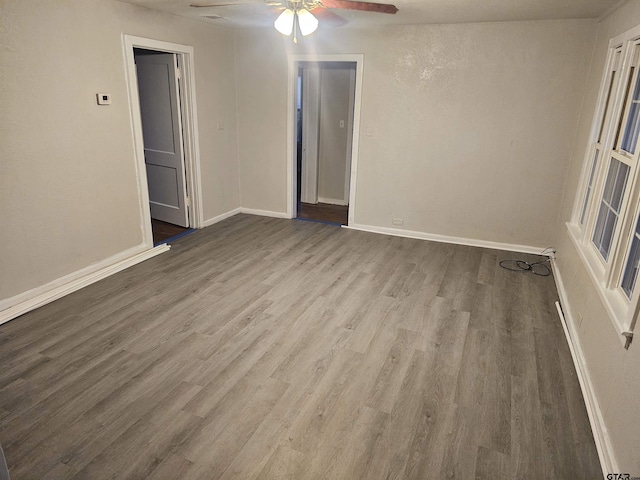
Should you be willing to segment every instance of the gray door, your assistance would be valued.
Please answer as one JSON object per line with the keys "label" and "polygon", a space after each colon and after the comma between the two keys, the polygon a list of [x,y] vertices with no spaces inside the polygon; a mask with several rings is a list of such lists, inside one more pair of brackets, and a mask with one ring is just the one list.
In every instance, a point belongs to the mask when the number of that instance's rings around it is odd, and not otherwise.
{"label": "gray door", "polygon": [[184,162],[178,77],[175,54],[150,52],[146,53],[135,52],[143,133],[145,158],[151,214],[152,218],[184,227],[189,227]]}

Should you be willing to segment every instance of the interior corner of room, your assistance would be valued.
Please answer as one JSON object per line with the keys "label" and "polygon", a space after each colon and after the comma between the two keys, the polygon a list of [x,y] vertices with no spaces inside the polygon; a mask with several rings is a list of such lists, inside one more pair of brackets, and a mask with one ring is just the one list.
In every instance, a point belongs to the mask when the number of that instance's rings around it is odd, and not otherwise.
{"label": "interior corner of room", "polygon": [[[585,404],[603,472],[640,474],[640,408],[640,340],[630,341],[637,318],[638,292],[628,291],[636,232],[638,188],[622,183],[636,174],[638,152],[605,148],[598,138],[598,126],[612,116],[623,126],[631,114],[622,106],[607,111],[606,105],[639,103],[630,85],[606,96],[609,75],[624,71],[629,85],[638,77],[639,49],[626,51],[612,40],[640,25],[640,1],[591,0],[579,16],[565,0],[563,10],[539,2],[536,15],[517,9],[510,0],[499,1],[492,18],[468,1],[452,4],[429,23],[401,22],[377,26],[359,22],[372,12],[344,14],[346,25],[326,29],[319,14],[319,29],[295,42],[273,29],[273,18],[262,24],[234,24],[235,6],[189,7],[190,2],[91,0],[5,0],[1,8],[0,49],[0,219],[0,333],[26,313],[153,257],[158,261],[208,229],[240,214],[275,218],[299,228],[332,228],[489,249],[494,257],[498,251],[534,254],[553,247],[553,274],[583,398],[569,397],[570,407]],[[594,231],[621,253],[610,261],[594,244]],[[261,22],[250,4],[240,21]],[[536,342],[548,337],[546,330],[530,331]],[[592,155],[597,150],[609,162],[596,165]],[[614,208],[615,191],[629,212]],[[477,330],[472,345],[477,349],[485,337]],[[516,381],[514,388],[523,395],[532,393]],[[612,145],[625,141],[613,133],[607,141]],[[490,452],[495,462],[510,452]],[[640,46],[640,31],[627,41]],[[607,178],[611,164],[621,172]],[[0,402],[0,426],[7,411]],[[309,454],[292,448],[290,456]],[[240,264],[252,260],[250,251]]]}

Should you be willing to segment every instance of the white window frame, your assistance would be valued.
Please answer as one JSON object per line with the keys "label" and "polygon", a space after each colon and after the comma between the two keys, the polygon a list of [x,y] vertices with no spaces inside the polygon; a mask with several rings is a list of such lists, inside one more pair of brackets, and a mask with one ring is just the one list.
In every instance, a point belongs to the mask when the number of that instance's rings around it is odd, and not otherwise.
{"label": "white window frame", "polygon": [[[640,80],[640,25],[610,40],[605,68],[601,83],[580,182],[577,192],[571,221],[567,225],[570,236],[575,245],[606,308],[613,326],[619,334],[622,344],[627,346],[636,324],[640,302],[640,278],[636,284],[630,300],[621,285],[640,211],[640,136],[632,154],[621,149],[629,113],[636,82]],[[592,240],[610,163],[612,158],[630,167],[608,255],[605,259]],[[591,184],[594,157],[597,151],[598,157]],[[616,74],[613,85],[611,80],[614,70]],[[600,139],[601,125],[604,129]]]}

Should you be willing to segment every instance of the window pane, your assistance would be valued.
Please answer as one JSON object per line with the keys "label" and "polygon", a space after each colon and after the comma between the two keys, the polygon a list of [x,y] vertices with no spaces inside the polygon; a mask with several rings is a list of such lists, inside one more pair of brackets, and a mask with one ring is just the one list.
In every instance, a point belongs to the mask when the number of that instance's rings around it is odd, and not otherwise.
{"label": "window pane", "polygon": [[621,202],[626,186],[629,170],[629,166],[612,158],[610,164],[605,185],[605,190],[600,205],[592,240],[594,244],[605,260],[607,261],[617,222],[618,216],[620,212]]}
{"label": "window pane", "polygon": [[608,257],[617,219],[616,215],[603,203],[600,211],[597,225],[593,240],[594,243],[605,260],[607,260]]}
{"label": "window pane", "polygon": [[[624,100],[622,105],[626,105],[629,94],[629,92],[631,85],[631,81],[632,81],[635,68],[632,66],[630,69],[629,75],[626,87],[625,92]],[[623,120],[623,116],[621,112],[615,137],[614,148],[617,148],[619,138]]]}
{"label": "window pane", "polygon": [[621,162],[611,159],[607,175],[606,180],[605,186],[603,194],[603,199],[610,203],[612,198],[613,190],[614,185],[617,174],[617,165]]}
{"label": "window pane", "polygon": [[605,260],[607,260],[611,245],[615,228],[617,221],[617,216],[613,212],[609,210],[607,214],[606,220],[602,237],[602,242],[600,246],[600,251],[603,256]]}
{"label": "window pane", "polygon": [[580,225],[584,224],[585,217],[587,209],[587,206],[590,198],[591,192],[591,188],[589,185],[586,192],[583,206],[580,218]]}
{"label": "window pane", "polygon": [[[636,282],[638,273],[638,269],[640,262],[640,240],[636,232],[633,239],[629,255],[626,265],[621,286],[628,298],[632,296]],[[640,223],[640,217],[637,228],[635,229],[638,230]]]}
{"label": "window pane", "polygon": [[597,143],[602,143],[603,136],[604,132],[605,122],[606,124],[608,114],[610,110],[610,102],[613,100],[611,96],[613,87],[615,83],[616,75],[616,71],[613,71],[611,75],[611,79],[608,90],[607,95],[605,106],[605,110],[603,113],[602,121],[600,126]]}
{"label": "window pane", "polygon": [[618,162],[618,169],[615,184],[613,189],[612,196],[610,204],[613,209],[617,212],[619,212],[623,194],[626,183],[629,170],[629,166],[628,165]]}
{"label": "window pane", "polygon": [[630,153],[633,154],[635,151],[637,141],[640,130],[640,76],[638,76],[629,108],[629,111],[622,141],[621,149]]}
{"label": "window pane", "polygon": [[604,230],[604,224],[607,218],[607,212],[610,210],[606,203],[602,202],[600,204],[600,209],[598,212],[598,218],[596,221],[596,227],[593,233],[593,243],[600,251],[600,245],[602,245],[602,233]]}
{"label": "window pane", "polygon": [[600,151],[596,149],[592,163],[591,169],[582,209],[580,219],[580,224],[584,223],[586,213],[588,204],[590,197],[594,179],[597,164]]}

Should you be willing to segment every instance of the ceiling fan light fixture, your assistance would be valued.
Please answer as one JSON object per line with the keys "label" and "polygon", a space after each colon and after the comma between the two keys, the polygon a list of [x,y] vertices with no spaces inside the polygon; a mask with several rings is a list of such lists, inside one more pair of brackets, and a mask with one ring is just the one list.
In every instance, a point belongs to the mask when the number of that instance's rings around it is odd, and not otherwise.
{"label": "ceiling fan light fixture", "polygon": [[288,8],[282,12],[274,22],[274,26],[277,31],[286,36],[288,36],[292,34],[294,23],[294,11]]}
{"label": "ceiling fan light fixture", "polygon": [[318,27],[318,21],[316,17],[312,13],[307,10],[303,8],[297,11],[298,22],[300,29],[301,34],[304,36],[308,35],[314,32]]}

